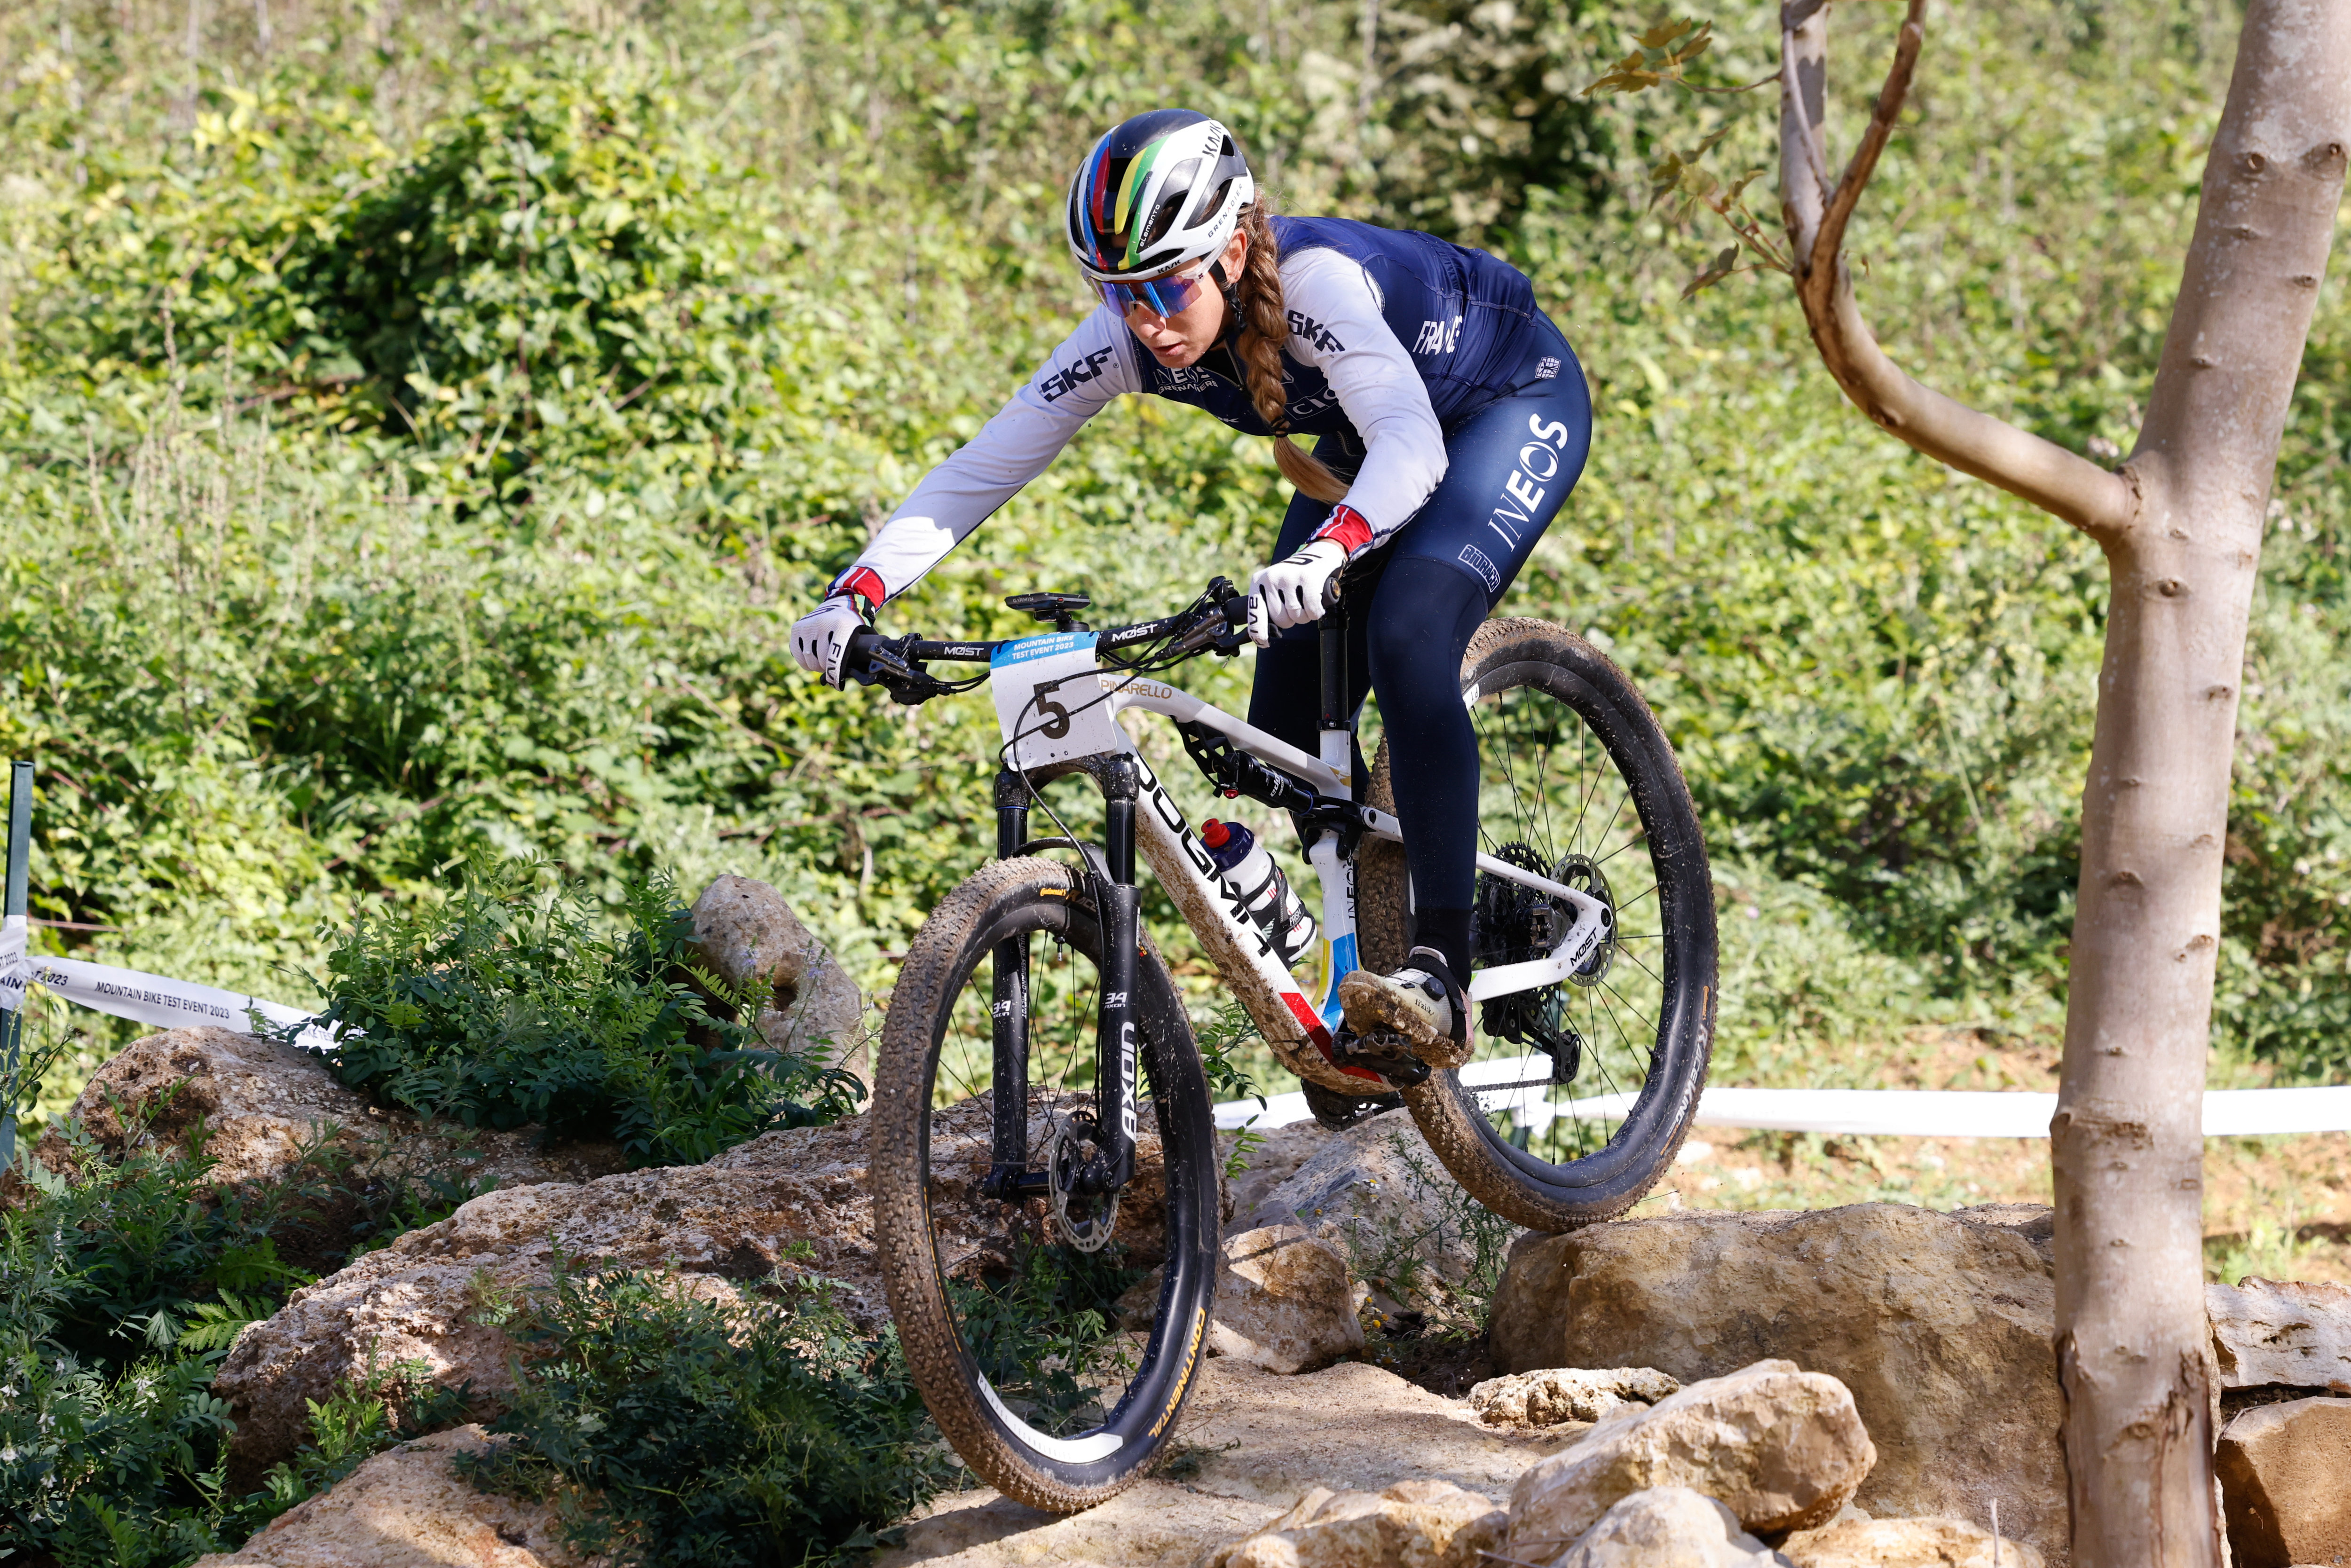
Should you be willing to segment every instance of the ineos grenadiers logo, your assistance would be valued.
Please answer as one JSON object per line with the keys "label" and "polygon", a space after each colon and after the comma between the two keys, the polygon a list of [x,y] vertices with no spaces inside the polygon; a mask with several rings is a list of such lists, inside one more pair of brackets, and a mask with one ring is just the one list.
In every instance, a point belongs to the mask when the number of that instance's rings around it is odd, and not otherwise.
{"label": "ineos grenadiers logo", "polygon": [[1547,482],[1558,476],[1570,434],[1568,426],[1531,414],[1529,423],[1533,440],[1521,447],[1516,469],[1503,484],[1504,494],[1489,517],[1489,526],[1512,554],[1519,549],[1526,528],[1531,524],[1547,493]]}

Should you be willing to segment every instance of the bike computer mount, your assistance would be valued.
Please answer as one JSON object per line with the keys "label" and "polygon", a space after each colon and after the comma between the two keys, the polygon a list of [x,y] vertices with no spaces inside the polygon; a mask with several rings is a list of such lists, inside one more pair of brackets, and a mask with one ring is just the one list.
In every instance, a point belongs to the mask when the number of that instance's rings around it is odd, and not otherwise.
{"label": "bike computer mount", "polygon": [[1009,596],[1005,601],[1008,608],[1029,613],[1036,620],[1052,624],[1057,632],[1088,630],[1082,624],[1075,622],[1074,614],[1090,607],[1092,598],[1086,593],[1038,591]]}

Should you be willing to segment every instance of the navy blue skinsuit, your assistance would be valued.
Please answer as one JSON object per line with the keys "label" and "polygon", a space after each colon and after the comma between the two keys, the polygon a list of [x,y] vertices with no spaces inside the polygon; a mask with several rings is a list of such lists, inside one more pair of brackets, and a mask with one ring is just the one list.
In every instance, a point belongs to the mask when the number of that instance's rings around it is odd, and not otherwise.
{"label": "navy blue skinsuit", "polygon": [[[1390,737],[1392,778],[1415,891],[1416,937],[1441,951],[1458,978],[1467,979],[1477,840],[1478,763],[1474,730],[1458,695],[1458,668],[1469,639],[1505,593],[1582,475],[1592,436],[1590,393],[1573,349],[1536,303],[1528,279],[1503,261],[1429,236],[1336,219],[1274,218],[1273,230],[1283,254],[1323,246],[1362,264],[1380,291],[1384,318],[1419,368],[1446,440],[1447,474],[1410,522],[1350,566],[1343,581],[1348,624],[1350,712],[1375,694]],[[1311,624],[1282,632],[1259,657],[1249,721],[1312,753],[1320,728],[1319,636]],[[1202,359],[1199,371],[1161,367],[1135,344],[1147,390],[1207,410],[1238,430],[1270,434],[1247,397],[1238,366],[1222,347]],[[1353,479],[1365,449],[1319,371],[1284,356],[1292,431],[1320,437],[1313,451],[1343,478]],[[1297,493],[1289,506],[1271,559],[1295,553],[1326,520],[1330,506]]]}

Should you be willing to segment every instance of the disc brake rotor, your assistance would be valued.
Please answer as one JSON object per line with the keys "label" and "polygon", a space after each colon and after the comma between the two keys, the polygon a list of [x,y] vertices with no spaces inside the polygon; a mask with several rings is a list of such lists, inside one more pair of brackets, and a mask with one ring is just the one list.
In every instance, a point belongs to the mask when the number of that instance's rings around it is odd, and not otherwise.
{"label": "disc brake rotor", "polygon": [[[1055,1228],[1068,1245],[1087,1254],[1101,1250],[1111,1239],[1118,1216],[1120,1195],[1115,1191],[1104,1197],[1077,1193],[1076,1181],[1087,1163],[1092,1141],[1076,1118],[1057,1119],[1046,1153],[1050,1207]],[[1081,1212],[1072,1213],[1074,1204]]]}

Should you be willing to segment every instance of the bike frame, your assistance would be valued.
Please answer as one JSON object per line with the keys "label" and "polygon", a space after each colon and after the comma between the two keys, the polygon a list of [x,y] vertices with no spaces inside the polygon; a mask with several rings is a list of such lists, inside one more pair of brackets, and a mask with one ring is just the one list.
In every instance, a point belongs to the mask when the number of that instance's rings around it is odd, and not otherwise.
{"label": "bike frame", "polygon": [[[998,776],[995,791],[1000,858],[1061,846],[1085,853],[1099,888],[1102,940],[1096,1115],[1098,1159],[1088,1166],[1083,1189],[1113,1192],[1132,1175],[1137,1104],[1134,964],[1140,945],[1135,856],[1147,863],[1279,1059],[1301,1078],[1344,1094],[1386,1092],[1385,1079],[1336,1061],[1332,1038],[1343,1019],[1339,983],[1359,966],[1353,847],[1364,835],[1402,842],[1396,818],[1353,799],[1353,716],[1345,711],[1344,622],[1336,610],[1322,621],[1322,716],[1318,757],[1299,749],[1168,684],[1095,663],[1090,639],[1064,632],[997,644],[990,668],[1010,766]],[[1125,727],[1107,716],[1129,710],[1163,714],[1195,734],[1215,734],[1288,782],[1313,835],[1307,852],[1321,891],[1325,983],[1319,1006],[1254,921]],[[1587,894],[1479,852],[1478,869],[1544,893],[1575,912],[1573,923],[1548,956],[1473,972],[1464,990],[1479,1002],[1567,980],[1608,936],[1609,908]],[[1027,940],[1021,937],[998,948],[992,999],[995,1082],[1027,1082]],[[1029,812],[1042,783],[1076,772],[1092,777],[1104,796],[1103,841],[1099,855],[1067,838],[1031,839]],[[1048,1177],[1028,1171],[1026,1106],[997,1101],[990,1187],[1003,1197],[1040,1193]],[[1050,743],[1072,736],[1072,716],[1100,706],[1105,717],[1082,742],[1100,749],[1060,755]]]}

